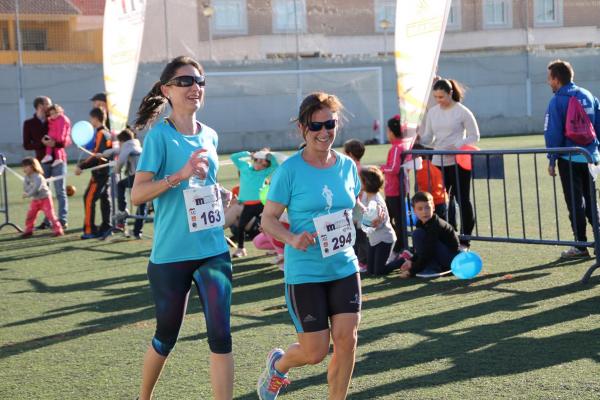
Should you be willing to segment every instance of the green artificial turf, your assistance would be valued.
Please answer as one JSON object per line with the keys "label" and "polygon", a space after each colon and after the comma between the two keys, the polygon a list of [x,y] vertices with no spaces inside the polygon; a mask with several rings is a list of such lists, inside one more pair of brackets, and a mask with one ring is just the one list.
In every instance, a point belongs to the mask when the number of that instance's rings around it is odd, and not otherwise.
{"label": "green artificial turf", "polygon": [[[600,399],[600,272],[585,286],[578,281],[594,260],[556,261],[563,247],[481,242],[473,242],[473,249],[483,257],[485,267],[479,277],[466,281],[450,278],[431,280],[399,280],[395,274],[383,278],[363,277],[364,300],[356,365],[348,398],[355,399]],[[152,224],[143,231],[148,238],[138,241],[117,236],[106,241],[80,240],[82,216],[82,195],[88,175],[70,176],[68,182],[77,185],[78,193],[70,199],[69,228],[65,237],[53,238],[47,230],[23,241],[10,226],[0,230],[0,399],[135,399],[139,385],[142,358],[154,331],[154,311],[145,270],[151,246]],[[270,262],[272,257],[248,245],[249,256],[234,261],[234,286],[232,314],[235,366],[235,399],[255,399],[255,383],[263,367],[266,354],[274,346],[284,347],[295,341],[295,333],[284,303],[282,275]],[[546,162],[542,155],[535,166],[531,158],[520,160],[522,169],[521,188],[526,204],[521,215],[516,160],[506,158],[508,212],[506,217],[501,183],[492,182],[489,195],[486,181],[475,181],[479,233],[490,234],[492,214],[495,236],[509,234],[523,237],[522,220],[527,237],[535,237],[540,229],[544,239],[556,236],[555,212],[552,197],[552,180],[545,174]],[[155,391],[155,399],[211,399],[208,371],[208,350],[203,315],[194,294],[177,344]],[[291,383],[280,399],[325,399],[327,395],[326,372],[327,359],[320,364],[291,371]],[[544,147],[540,136],[484,139],[481,148]],[[23,226],[27,202],[21,199],[20,182],[8,174],[11,220]],[[388,146],[369,146],[362,164],[385,162]],[[570,238],[562,196],[557,185],[561,238]],[[234,167],[225,165],[218,175],[228,187],[235,181]],[[537,169],[541,208],[538,217],[535,173]]]}

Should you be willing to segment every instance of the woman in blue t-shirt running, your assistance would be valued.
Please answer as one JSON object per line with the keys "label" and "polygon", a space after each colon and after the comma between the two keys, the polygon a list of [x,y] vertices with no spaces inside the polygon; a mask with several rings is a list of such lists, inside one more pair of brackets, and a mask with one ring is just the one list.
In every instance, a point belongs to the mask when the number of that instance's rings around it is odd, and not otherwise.
{"label": "woman in blue t-shirt running", "polygon": [[171,107],[170,117],[154,125],[146,136],[132,191],[132,202],[137,205],[153,200],[155,213],[153,246],[148,267],[148,275],[155,304],[157,327],[144,359],[139,400],[150,399],[167,357],[175,345],[186,309],[188,296],[192,283],[196,286],[204,311],[210,350],[210,379],[215,399],[233,399],[233,361],[230,328],[230,312],[232,281],[232,267],[223,229],[224,217],[220,191],[216,181],[218,165],[217,151],[218,137],[214,130],[196,120],[196,113],[203,102],[205,79],[202,66],[190,57],[179,56],[166,65],[160,77],[139,107],[136,127],[143,129],[154,121],[168,103]]}
{"label": "woman in blue t-shirt running", "polygon": [[[334,345],[333,356],[328,368],[329,399],[345,399],[354,366],[361,304],[361,292],[357,258],[352,247],[355,240],[355,230],[351,215],[360,190],[360,182],[355,164],[350,158],[332,150],[343,106],[336,96],[318,92],[307,96],[300,106],[297,124],[307,146],[290,157],[274,172],[262,217],[262,227],[268,234],[285,243],[285,262],[284,267],[286,304],[297,332],[298,342],[290,345],[286,351],[276,348],[268,354],[265,370],[258,382],[257,391],[260,399],[275,399],[281,387],[289,383],[287,376],[289,369],[309,364],[318,364],[328,355],[331,337]],[[278,219],[287,207],[290,229],[286,229]]]}

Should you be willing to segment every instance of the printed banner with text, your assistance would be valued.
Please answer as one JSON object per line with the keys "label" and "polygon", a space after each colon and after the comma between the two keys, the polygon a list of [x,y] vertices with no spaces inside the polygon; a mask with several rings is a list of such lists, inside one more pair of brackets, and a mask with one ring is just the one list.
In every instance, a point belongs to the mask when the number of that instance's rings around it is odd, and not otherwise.
{"label": "printed banner with text", "polygon": [[143,36],[146,4],[146,0],[107,0],[105,7],[103,33],[103,58],[104,80],[111,126],[112,130],[118,132],[127,126],[128,115],[137,73],[140,52]]}
{"label": "printed banner with text", "polygon": [[410,136],[415,135],[417,128],[421,122],[427,105],[432,82],[436,69],[451,4],[451,0],[420,0],[408,1],[398,0],[396,8],[395,55],[397,78],[397,88],[399,101],[400,113],[403,122],[407,124]]}

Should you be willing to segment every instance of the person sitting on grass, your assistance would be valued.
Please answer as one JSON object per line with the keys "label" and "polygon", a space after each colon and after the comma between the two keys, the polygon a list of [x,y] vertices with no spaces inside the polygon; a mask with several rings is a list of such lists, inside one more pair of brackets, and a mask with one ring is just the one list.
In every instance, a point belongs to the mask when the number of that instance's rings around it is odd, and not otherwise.
{"label": "person sitting on grass", "polygon": [[[278,166],[278,162],[269,150],[265,148],[259,151],[252,153],[245,151],[235,153],[230,156],[231,160],[240,173],[240,182],[239,201],[243,203],[243,207],[238,226],[245,227],[247,223],[255,217],[258,218],[261,214],[263,210],[263,205],[260,200],[259,191],[267,177],[269,177]],[[238,229],[237,234],[237,243],[238,247],[233,254],[233,258],[243,257],[247,255],[247,251],[244,247],[245,233],[244,229]],[[250,158],[251,164],[248,163],[247,158]]]}
{"label": "person sitting on grass", "polygon": [[405,279],[420,274],[430,274],[443,273],[450,270],[450,266],[453,259],[459,252],[459,238],[457,233],[451,225],[434,213],[434,205],[433,196],[427,192],[417,192],[412,199],[412,206],[418,219],[416,228],[413,232],[414,257],[405,260],[401,258],[389,264],[388,267],[400,266],[400,278]]}

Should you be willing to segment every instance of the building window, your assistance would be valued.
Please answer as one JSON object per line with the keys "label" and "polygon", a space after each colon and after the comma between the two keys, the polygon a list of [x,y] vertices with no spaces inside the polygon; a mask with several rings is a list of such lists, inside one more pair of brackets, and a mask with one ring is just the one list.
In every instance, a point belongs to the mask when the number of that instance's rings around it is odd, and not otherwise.
{"label": "building window", "polygon": [[512,27],[512,0],[484,0],[483,7],[483,24],[484,28],[508,28]]}
{"label": "building window", "polygon": [[452,0],[449,14],[446,29],[450,31],[459,30],[461,29],[461,0]]}
{"label": "building window", "polygon": [[562,15],[563,4],[562,0],[534,0],[534,26],[538,27],[551,26],[562,26],[563,22]]}
{"label": "building window", "polygon": [[10,50],[9,35],[8,28],[6,27],[0,27],[0,50]]}
{"label": "building window", "polygon": [[214,9],[214,14],[211,20],[213,33],[226,35],[229,34],[247,34],[248,27],[247,24],[247,11],[246,0],[213,0],[212,5]]}
{"label": "building window", "polygon": [[[385,31],[393,31],[395,26],[396,0],[375,0],[375,8],[374,12],[375,16],[375,31],[381,33]],[[381,21],[387,21],[387,25],[386,23]],[[383,29],[385,25],[387,28]]]}
{"label": "building window", "polygon": [[307,23],[306,18],[306,0],[273,0],[273,32],[277,33],[296,32],[296,28],[300,32],[306,32]]}
{"label": "building window", "polygon": [[47,34],[46,30],[40,29],[21,29],[22,49],[25,51],[41,51],[48,50],[47,41]]}

